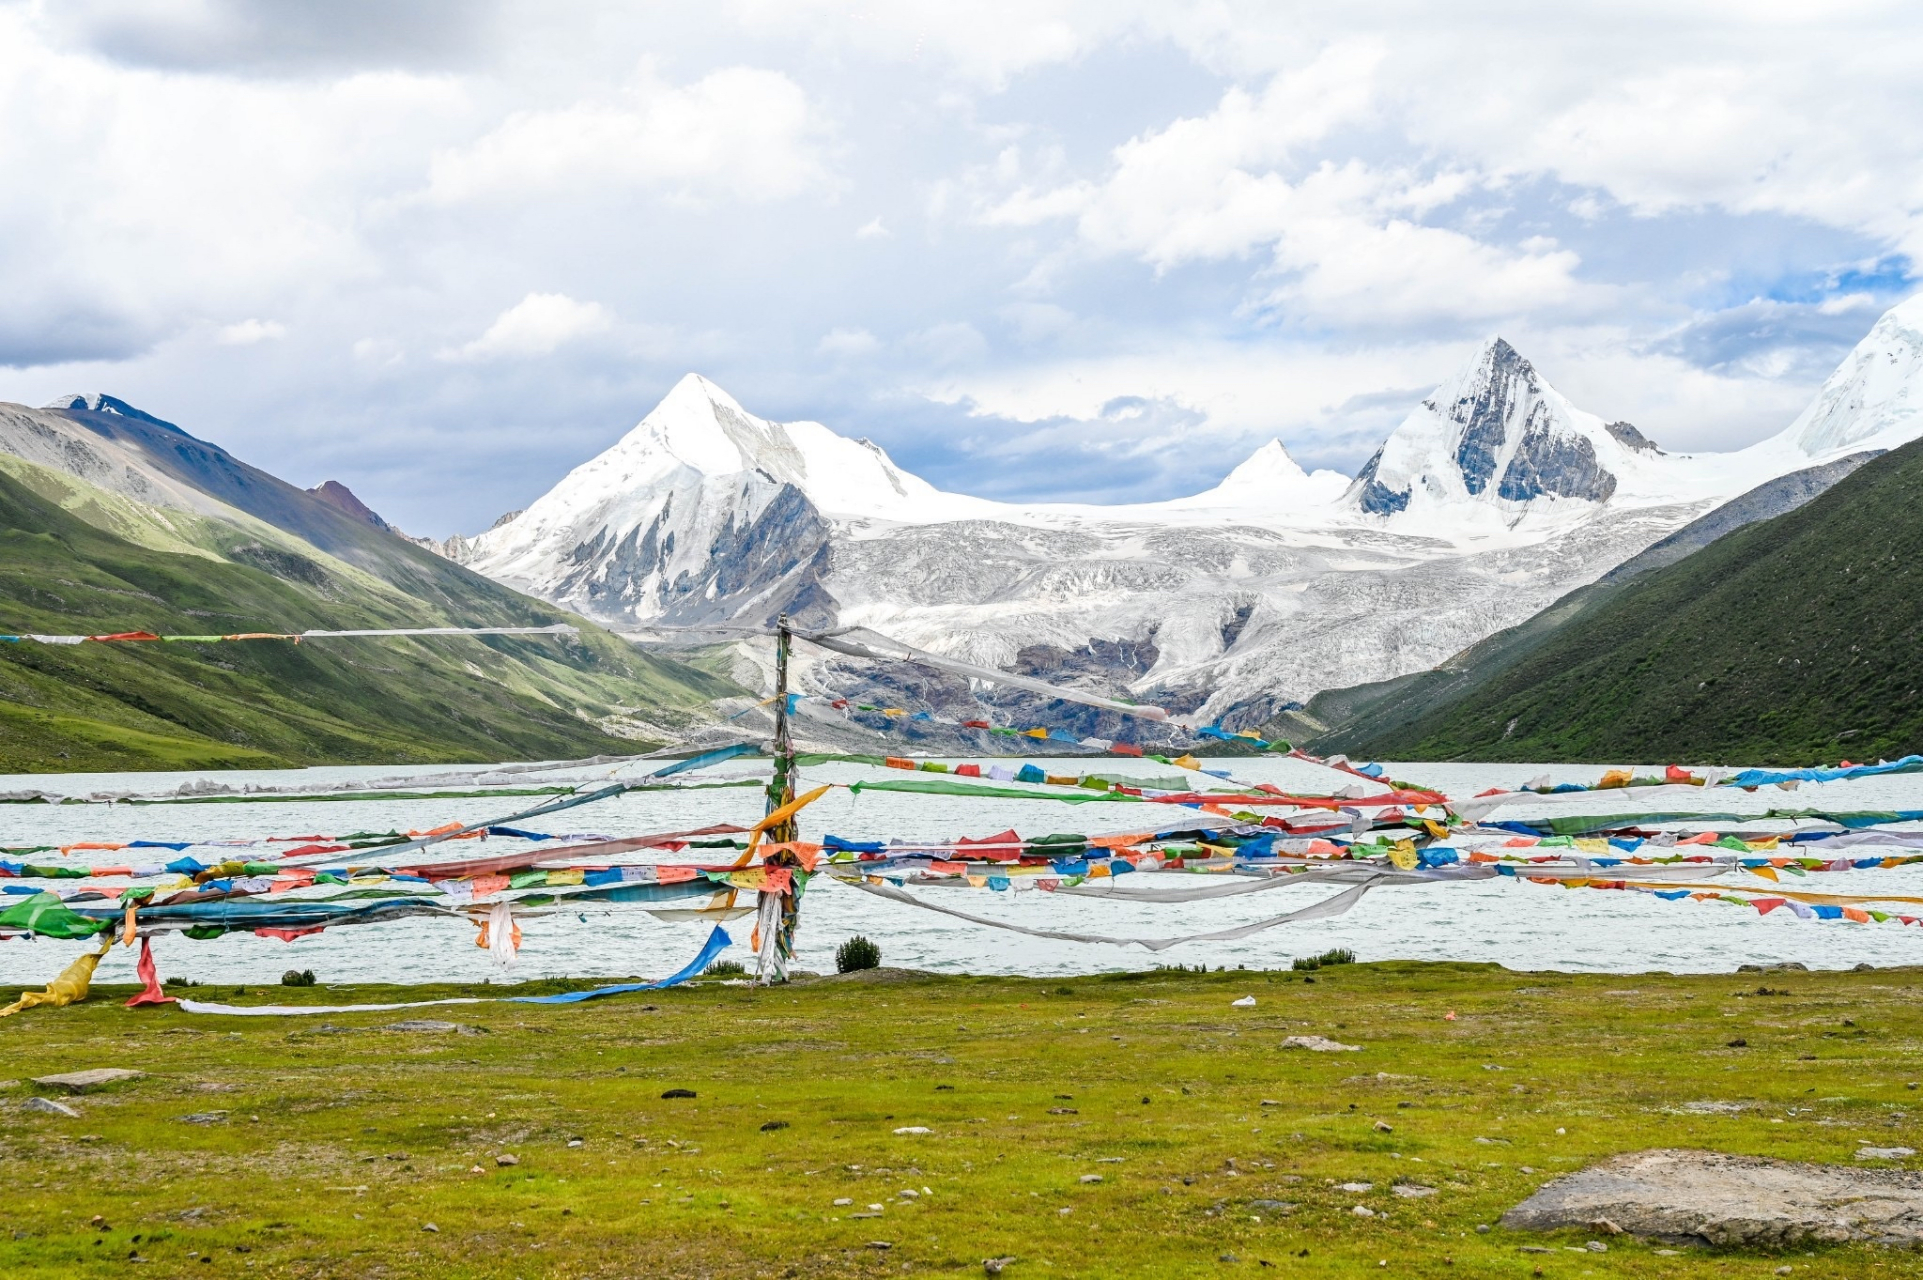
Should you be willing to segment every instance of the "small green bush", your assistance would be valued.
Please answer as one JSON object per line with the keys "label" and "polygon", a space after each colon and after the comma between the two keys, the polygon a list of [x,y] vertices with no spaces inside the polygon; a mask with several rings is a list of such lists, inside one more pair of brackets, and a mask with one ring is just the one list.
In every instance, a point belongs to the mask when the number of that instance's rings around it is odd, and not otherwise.
{"label": "small green bush", "polygon": [[838,973],[846,973],[879,967],[881,960],[881,951],[878,945],[861,935],[857,935],[842,943],[835,954]]}
{"label": "small green bush", "polygon": [[1317,956],[1296,958],[1292,962],[1291,969],[1297,971],[1313,971],[1324,967],[1354,963],[1356,958],[1352,950],[1345,948],[1334,948]]}
{"label": "small green bush", "polygon": [[290,969],[284,972],[280,980],[281,985],[289,987],[310,987],[316,985],[316,979],[312,970],[298,971]]}
{"label": "small green bush", "polygon": [[713,977],[734,977],[745,976],[746,972],[744,964],[740,961],[725,959],[720,959],[712,962],[704,971],[704,976]]}

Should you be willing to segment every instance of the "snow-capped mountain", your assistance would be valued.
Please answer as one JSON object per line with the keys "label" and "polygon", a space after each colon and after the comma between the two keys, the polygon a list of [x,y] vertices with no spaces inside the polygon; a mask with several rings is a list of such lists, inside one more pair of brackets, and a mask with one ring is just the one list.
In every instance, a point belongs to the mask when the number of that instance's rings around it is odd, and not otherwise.
{"label": "snow-capped mountain", "polygon": [[1822,387],[1814,401],[1780,437],[1781,441],[1812,457],[1873,448],[1891,448],[1923,434],[1923,294],[1918,294],[1886,312]]}
{"label": "snow-capped mountain", "polygon": [[[1608,422],[1569,403],[1507,342],[1495,337],[1415,409],[1353,480],[1331,472],[1304,473],[1278,440],[1264,445],[1215,488],[1189,498],[1137,505],[1009,504],[942,492],[894,464],[880,448],[811,422],[781,424],[754,417],[708,380],[689,374],[634,430],[515,517],[471,541],[471,568],[628,630],[729,621],[763,623],[784,610],[807,622],[866,625],[917,645],[1007,669],[1064,676],[1187,711],[1247,724],[1318,691],[1424,670],[1591,580],[1739,492],[1854,449],[1923,433],[1909,409],[1923,342],[1899,307],[1865,341],[1796,427],[1738,454],[1669,454],[1625,422]],[[823,689],[860,677],[843,666],[810,668]]]}

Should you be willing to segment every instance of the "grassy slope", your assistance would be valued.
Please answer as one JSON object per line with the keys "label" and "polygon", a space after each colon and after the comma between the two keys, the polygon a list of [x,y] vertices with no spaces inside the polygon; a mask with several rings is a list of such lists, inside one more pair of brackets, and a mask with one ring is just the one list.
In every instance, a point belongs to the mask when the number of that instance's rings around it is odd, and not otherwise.
{"label": "grassy slope", "polygon": [[[1923,1028],[1914,971],[1772,975],[1763,997],[1754,978],[1519,974],[1488,966],[1388,963],[1321,971],[1314,986],[1282,973],[1164,973],[1093,979],[924,978],[893,984],[826,981],[761,992],[705,986],[569,1008],[487,1005],[299,1020],[222,1019],[116,1007],[130,988],[0,1023],[9,1077],[112,1064],[140,1066],[149,1078],[77,1101],[79,1121],[9,1110],[0,1155],[8,1186],[0,1275],[117,1276],[136,1253],[144,1276],[663,1277],[981,1275],[981,1259],[1013,1255],[1012,1277],[1371,1276],[1764,1276],[1784,1261],[1811,1279],[1923,1273],[1917,1257],[1856,1246],[1672,1256],[1622,1237],[1601,1254],[1564,1253],[1594,1233],[1476,1232],[1551,1177],[1617,1152],[1673,1145],[1849,1164],[1860,1140],[1923,1148],[1911,1090]],[[257,989],[238,1002],[407,999],[458,989]],[[457,1019],[488,1035],[423,1034],[382,1030],[405,1016]],[[1278,1052],[1282,1037],[1311,1031],[1364,1047],[1350,1053]],[[1393,1194],[1398,1178],[1438,1189],[1422,1200]],[[1683,1102],[1742,1104],[1727,1113],[1683,1113]],[[186,1125],[180,1117],[217,1109],[224,1121]],[[695,1100],[662,1100],[668,1087],[696,1089]]]}
{"label": "grassy slope", "polygon": [[1891,757],[1923,749],[1923,707],[1913,659],[1923,639],[1923,441],[1872,461],[1804,507],[1736,531],[1675,564],[1559,602],[1558,608],[1581,607],[1581,622],[1543,637],[1522,631],[1505,666],[1409,722],[1398,723],[1387,705],[1374,708],[1375,732],[1349,737],[1351,751],[1399,759],[1592,761],[1729,760],[1788,763]]}
{"label": "grassy slope", "polygon": [[[580,640],[374,640],[175,646],[0,646],[0,771],[123,769],[522,758],[633,749],[595,723],[626,706],[670,713],[725,691],[725,681],[643,655],[606,632],[586,627]],[[61,632],[138,629],[189,634],[420,625],[546,624],[569,615],[492,584],[474,591],[450,573],[423,599],[320,553],[306,556],[219,522],[167,513],[188,546],[177,552],[137,543],[90,524],[16,480],[18,468],[0,474],[0,620],[8,630]],[[126,522],[134,505],[115,499],[109,515]],[[232,561],[210,557],[210,544],[223,544]]]}

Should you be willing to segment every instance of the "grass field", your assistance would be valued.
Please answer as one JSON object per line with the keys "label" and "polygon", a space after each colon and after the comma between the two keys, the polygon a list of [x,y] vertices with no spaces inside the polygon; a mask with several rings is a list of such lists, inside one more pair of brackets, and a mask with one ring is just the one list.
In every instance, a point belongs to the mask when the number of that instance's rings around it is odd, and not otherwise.
{"label": "grass field", "polygon": [[[1919,970],[1675,977],[1513,973],[1493,966],[1379,962],[1299,974],[1159,972],[1062,981],[868,974],[759,991],[715,983],[570,1007],[493,1004],[257,1021],[118,1007],[130,989],[99,988],[89,1004],[0,1021],[1,1276],[513,1277],[978,1275],[996,1257],[1009,1277],[1208,1276],[1771,1276],[1850,1277],[1923,1274],[1917,1255],[1849,1245],[1770,1254],[1663,1248],[1617,1236],[1593,1253],[1584,1234],[1537,1237],[1480,1228],[1553,1176],[1619,1151],[1675,1145],[1850,1164],[1860,1144],[1922,1146]],[[73,1099],[80,1120],[21,1111],[33,1075],[103,1066],[139,1067],[148,1078]],[[325,987],[190,991],[235,1003],[335,1003],[499,992],[502,988]],[[1361,1046],[1359,1053],[1281,1050],[1283,1037],[1306,1033]],[[406,1017],[456,1021],[469,1032],[392,1030]]]}

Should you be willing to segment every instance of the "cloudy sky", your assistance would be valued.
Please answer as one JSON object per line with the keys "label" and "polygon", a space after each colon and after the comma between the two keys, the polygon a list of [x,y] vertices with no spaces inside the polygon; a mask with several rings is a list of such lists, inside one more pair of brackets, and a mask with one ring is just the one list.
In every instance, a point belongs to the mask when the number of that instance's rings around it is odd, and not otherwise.
{"label": "cloudy sky", "polygon": [[688,369],[707,373],[756,413],[868,436],[941,486],[994,496],[1117,500],[1172,496],[1206,487],[1260,442],[1279,436],[1303,464],[1353,471],[1401,416],[1490,333],[1502,332],[1575,402],[1677,448],[1737,447],[1783,427],[1884,307],[1913,290],[1923,239],[1923,23],[1902,3],[1383,3],[709,0],[699,5],[497,0],[0,0],[0,398],[35,403],[75,390],[108,390],[303,485],[337,477],[411,532],[477,531],[619,437]]}

